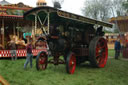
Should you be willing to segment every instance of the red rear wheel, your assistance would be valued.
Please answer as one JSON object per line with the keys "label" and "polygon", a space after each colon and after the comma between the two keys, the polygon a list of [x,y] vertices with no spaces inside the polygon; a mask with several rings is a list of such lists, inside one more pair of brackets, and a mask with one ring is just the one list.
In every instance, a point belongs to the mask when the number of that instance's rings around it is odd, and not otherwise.
{"label": "red rear wheel", "polygon": [[46,52],[41,51],[37,56],[36,61],[36,66],[37,70],[45,70],[47,67],[47,62],[48,60]]}
{"label": "red rear wheel", "polygon": [[70,52],[68,56],[67,55],[66,66],[67,73],[72,74],[75,72],[76,64],[76,58],[74,54],[75,53]]}
{"label": "red rear wheel", "polygon": [[108,55],[108,50],[107,43],[105,39],[101,37],[96,37],[93,39],[92,40],[89,47],[89,58],[92,65],[96,67],[101,67],[101,68],[105,66],[107,61]]}

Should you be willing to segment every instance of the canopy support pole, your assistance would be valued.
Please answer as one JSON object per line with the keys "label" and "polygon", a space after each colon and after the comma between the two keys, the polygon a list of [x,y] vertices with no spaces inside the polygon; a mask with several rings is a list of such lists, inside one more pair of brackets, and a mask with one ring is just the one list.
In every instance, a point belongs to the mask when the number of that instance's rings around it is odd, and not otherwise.
{"label": "canopy support pole", "polygon": [[35,35],[36,35],[37,23],[37,14],[35,14],[35,27],[34,32],[35,30]]}
{"label": "canopy support pole", "polygon": [[13,34],[15,35],[16,34],[15,31],[15,23],[13,23]]}
{"label": "canopy support pole", "polygon": [[48,34],[49,34],[50,22],[50,13],[48,11]]}
{"label": "canopy support pole", "polygon": [[4,37],[5,32],[4,34],[4,28],[5,30],[4,26],[5,22],[4,24],[4,19],[2,19],[2,28],[1,29],[2,33],[1,31],[2,35],[2,44],[4,48],[5,46],[4,42],[4,38],[5,36]]}
{"label": "canopy support pole", "polygon": [[36,41],[35,37],[35,33],[34,22],[32,20],[32,34],[33,44],[35,48],[35,44],[34,44]]}
{"label": "canopy support pole", "polygon": [[19,39],[19,22],[17,22],[17,35]]}
{"label": "canopy support pole", "polygon": [[32,22],[32,36],[34,39],[35,35],[34,24],[34,22]]}

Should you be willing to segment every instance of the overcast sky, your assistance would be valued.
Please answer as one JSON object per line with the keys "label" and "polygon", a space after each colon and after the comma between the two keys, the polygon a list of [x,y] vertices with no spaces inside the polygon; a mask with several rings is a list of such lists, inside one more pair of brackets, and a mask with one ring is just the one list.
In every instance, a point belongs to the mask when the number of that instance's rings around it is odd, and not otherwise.
{"label": "overcast sky", "polygon": [[[63,4],[62,5],[62,9],[66,11],[71,12],[73,13],[82,15],[81,10],[84,4],[84,1],[86,0],[64,0]],[[7,1],[14,4],[15,3],[22,2],[27,5],[29,5],[33,7],[37,6],[36,5],[36,2],[39,0],[5,0]],[[54,6],[52,4],[52,0],[44,0],[46,1],[48,6]],[[1,1],[3,0],[0,0]]]}

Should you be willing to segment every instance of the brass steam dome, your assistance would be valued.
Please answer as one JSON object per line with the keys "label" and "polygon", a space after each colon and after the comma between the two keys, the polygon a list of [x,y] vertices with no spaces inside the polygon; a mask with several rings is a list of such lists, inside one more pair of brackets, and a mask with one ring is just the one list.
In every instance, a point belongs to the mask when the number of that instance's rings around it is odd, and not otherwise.
{"label": "brass steam dome", "polygon": [[45,0],[38,0],[37,5],[38,6],[46,6],[47,4]]}

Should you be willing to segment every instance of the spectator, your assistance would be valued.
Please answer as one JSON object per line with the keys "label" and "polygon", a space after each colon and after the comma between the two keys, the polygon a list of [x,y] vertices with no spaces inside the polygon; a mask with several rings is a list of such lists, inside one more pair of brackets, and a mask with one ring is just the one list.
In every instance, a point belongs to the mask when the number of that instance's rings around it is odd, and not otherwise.
{"label": "spectator", "polygon": [[10,50],[12,59],[13,61],[15,57],[15,61],[17,59],[16,48],[15,38],[13,37],[11,41],[9,42]]}
{"label": "spectator", "polygon": [[120,55],[121,46],[120,41],[118,38],[115,42],[115,60],[116,58],[117,60]]}
{"label": "spectator", "polygon": [[30,66],[32,69],[32,60],[33,56],[32,51],[32,39],[30,39],[29,42],[26,47],[27,52],[27,56],[26,61],[24,65],[24,69],[26,69],[28,63],[30,62]]}

